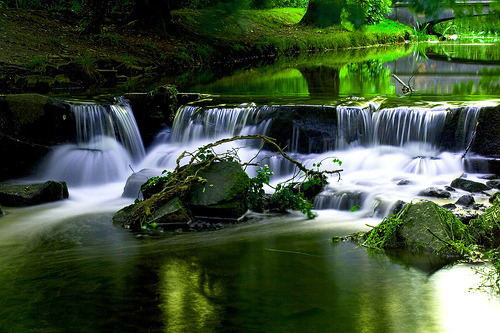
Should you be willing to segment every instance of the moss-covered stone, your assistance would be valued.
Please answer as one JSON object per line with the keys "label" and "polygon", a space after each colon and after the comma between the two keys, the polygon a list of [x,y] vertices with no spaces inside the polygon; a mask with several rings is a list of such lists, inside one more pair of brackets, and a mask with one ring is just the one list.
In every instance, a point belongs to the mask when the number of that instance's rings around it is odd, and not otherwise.
{"label": "moss-covered stone", "polygon": [[204,184],[198,183],[193,185],[187,196],[186,201],[194,216],[232,218],[239,218],[247,211],[246,196],[250,179],[239,163],[235,162],[221,161],[212,163],[209,167],[200,171],[197,176],[207,180]]}
{"label": "moss-covered stone", "polygon": [[140,220],[130,219],[131,214],[133,214],[139,206],[139,204],[133,204],[125,207],[118,211],[113,217],[113,223],[132,230],[133,231],[140,231],[148,227],[156,228],[157,225],[165,229],[173,229],[185,226],[193,220],[189,211],[185,206],[185,205],[178,197],[174,197],[159,208],[152,212],[148,210],[149,214],[145,214]]}
{"label": "moss-covered stone", "polygon": [[365,235],[365,245],[371,247],[392,250],[403,250],[409,253],[418,254],[433,254],[445,257],[458,257],[464,254],[469,246],[473,245],[473,240],[466,226],[450,212],[431,201],[420,201],[420,202],[409,204],[398,214],[384,219],[380,224]]}
{"label": "moss-covered stone", "polygon": [[69,195],[67,186],[65,182],[48,181],[44,183],[40,183],[24,185],[16,184],[0,184],[0,203],[7,206],[27,206],[50,202],[66,199]]}
{"label": "moss-covered stone", "polygon": [[470,192],[480,192],[485,191],[490,189],[490,187],[485,184],[477,182],[462,178],[458,178],[454,180],[453,180],[451,184],[452,187],[464,190]]}

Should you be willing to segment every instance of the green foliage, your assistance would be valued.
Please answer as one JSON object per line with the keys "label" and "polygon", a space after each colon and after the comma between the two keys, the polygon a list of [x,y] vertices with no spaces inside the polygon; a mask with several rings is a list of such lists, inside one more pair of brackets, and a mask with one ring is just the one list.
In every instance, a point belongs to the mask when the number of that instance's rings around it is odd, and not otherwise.
{"label": "green foliage", "polygon": [[459,18],[439,23],[435,25],[434,30],[441,35],[457,35],[460,40],[465,39],[472,40],[472,42],[493,42],[500,41],[500,20],[498,16],[490,15],[485,16]]}
{"label": "green foliage", "polygon": [[392,3],[391,0],[347,0],[342,13],[342,25],[349,27],[358,28],[366,24],[371,25],[376,24],[383,20],[384,16],[391,11],[390,7]]}
{"label": "green foliage", "polygon": [[379,225],[375,227],[366,234],[367,237],[363,243],[363,245],[369,247],[369,248],[382,249],[396,246],[391,242],[397,238],[397,233],[399,229],[403,223],[402,217],[405,212],[413,203],[409,203],[403,210],[396,214],[393,214],[385,218]]}
{"label": "green foliage", "polygon": [[123,55],[122,59],[125,64],[133,65],[137,62],[136,61],[133,56],[129,55],[130,54],[127,54]]}
{"label": "green foliage", "polygon": [[145,192],[154,188],[158,186],[159,184],[169,182],[167,181],[171,180],[172,172],[165,170],[161,173],[164,174],[166,173],[166,176],[156,176],[148,178],[148,179],[141,187],[141,192]]}
{"label": "green foliage", "polygon": [[48,64],[47,60],[43,57],[41,56],[37,56],[32,59],[25,64],[23,66],[35,72],[41,74],[45,73],[46,69],[46,67]]}
{"label": "green foliage", "polygon": [[104,41],[109,42],[115,45],[120,45],[124,38],[123,36],[117,34],[113,34],[103,33],[98,36]]}
{"label": "green foliage", "polygon": [[250,179],[250,184],[249,189],[247,193],[247,204],[250,209],[256,211],[261,211],[261,200],[265,195],[264,184],[269,185],[270,176],[274,174],[272,170],[268,167],[270,166],[266,165],[256,170],[256,176]]}
{"label": "green foliage", "polygon": [[75,62],[89,69],[97,68],[97,63],[95,57],[87,55],[82,55],[75,60]]}
{"label": "green foliage", "polygon": [[[312,170],[306,174],[302,173],[299,175],[303,180],[299,182],[294,181],[295,177],[287,181],[277,184],[274,189],[274,193],[269,197],[269,206],[273,209],[283,212],[290,210],[296,210],[305,214],[309,220],[316,217],[312,210],[314,205],[305,197],[307,192],[313,193],[313,196],[320,191],[327,183],[326,178],[320,169],[323,163],[327,158],[317,163],[313,163],[313,167],[317,169],[313,172]],[[250,179],[250,186],[247,195],[247,202],[249,209],[259,212],[262,211],[263,200],[265,196],[264,184],[269,186],[270,178],[274,173],[267,164],[263,167],[257,169],[255,177]],[[332,162],[340,165],[343,163],[338,159],[333,157]]]}
{"label": "green foliage", "polygon": [[308,201],[304,197],[303,192],[295,193],[294,188],[294,184],[283,184],[281,183],[276,186],[275,191],[270,199],[270,203],[272,207],[277,207],[278,210],[284,212],[288,210],[296,210],[301,212],[305,214],[309,220],[315,217],[315,215],[312,211],[313,205]]}

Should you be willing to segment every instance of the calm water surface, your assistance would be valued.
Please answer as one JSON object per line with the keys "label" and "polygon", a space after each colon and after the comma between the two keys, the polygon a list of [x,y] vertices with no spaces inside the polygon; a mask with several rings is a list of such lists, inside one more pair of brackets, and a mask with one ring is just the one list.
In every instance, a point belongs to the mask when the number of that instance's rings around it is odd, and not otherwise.
{"label": "calm water surface", "polygon": [[496,300],[489,300],[487,294],[470,290],[478,285],[479,279],[470,266],[463,264],[441,270],[433,274],[389,260],[386,256],[367,253],[366,249],[345,242],[332,247],[329,237],[367,229],[364,223],[375,224],[377,220],[359,220],[354,214],[322,210],[314,221],[307,221],[302,215],[268,216],[217,231],[193,233],[176,233],[161,237],[138,237],[111,224],[113,211],[124,204],[118,199],[100,205],[107,207],[98,214],[79,213],[72,201],[33,208],[11,209],[0,225],[0,300],[0,329],[6,332],[38,331],[49,332],[86,331],[156,331],[179,332],[211,331],[278,332],[284,331],[309,332],[463,332],[465,328],[486,329],[494,326],[500,303]]}

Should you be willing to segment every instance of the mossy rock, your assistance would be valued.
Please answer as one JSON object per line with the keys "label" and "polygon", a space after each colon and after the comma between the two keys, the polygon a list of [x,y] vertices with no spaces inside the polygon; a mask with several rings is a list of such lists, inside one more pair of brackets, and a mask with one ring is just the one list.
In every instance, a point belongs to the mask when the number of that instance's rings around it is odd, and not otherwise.
{"label": "mossy rock", "polygon": [[248,190],[250,178],[238,162],[221,161],[212,163],[209,167],[200,171],[197,176],[207,180],[204,184],[198,183],[193,185],[186,198],[187,205],[195,216],[204,217],[237,218],[241,217],[248,209],[246,202],[246,194]]}
{"label": "mossy rock", "polygon": [[461,189],[465,191],[472,192],[480,192],[485,191],[491,189],[488,185],[481,183],[462,178],[458,178],[454,180],[453,180],[451,184],[452,187],[455,188]]}
{"label": "mossy rock", "polygon": [[138,204],[133,204],[125,207],[118,211],[113,217],[113,223],[132,230],[133,231],[140,231],[147,226],[159,226],[165,229],[174,229],[188,225],[193,220],[189,211],[178,197],[174,197],[152,213],[143,217],[142,221],[131,221],[129,218],[139,206]]}
{"label": "mossy rock", "polygon": [[69,195],[67,186],[65,182],[48,181],[44,183],[28,184],[19,185],[21,184],[0,184],[0,203],[7,206],[28,206],[50,202],[66,199]]}
{"label": "mossy rock", "polygon": [[384,219],[380,224],[365,235],[366,240],[364,244],[371,247],[400,251],[405,251],[411,254],[427,254],[438,255],[444,257],[460,257],[467,246],[471,246],[473,242],[472,238],[468,231],[467,227],[450,212],[431,201],[420,201],[420,202],[408,204],[401,212],[396,215]]}

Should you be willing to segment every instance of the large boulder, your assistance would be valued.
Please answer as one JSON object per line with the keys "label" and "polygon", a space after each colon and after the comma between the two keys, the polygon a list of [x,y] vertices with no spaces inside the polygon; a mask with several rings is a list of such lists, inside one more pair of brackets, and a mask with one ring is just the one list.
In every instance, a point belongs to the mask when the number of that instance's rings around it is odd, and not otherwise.
{"label": "large boulder", "polygon": [[69,195],[67,186],[65,182],[48,181],[44,183],[26,184],[0,184],[0,204],[7,206],[27,206],[41,204],[66,199]]}
{"label": "large boulder", "polygon": [[238,218],[242,216],[247,210],[246,195],[250,180],[248,175],[242,168],[240,164],[236,162],[221,161],[212,163],[209,167],[200,171],[197,176],[207,180],[205,184],[198,183],[193,185],[186,198],[187,203],[194,216],[201,217]]}
{"label": "large boulder", "polygon": [[36,94],[0,95],[0,154],[2,162],[0,166],[0,180],[20,177],[26,175],[46,153],[50,150],[50,146],[69,141],[73,138],[75,130],[75,123],[74,116],[69,103]]}
{"label": "large boulder", "polygon": [[206,218],[222,220],[236,220],[246,213],[247,209],[246,196],[250,179],[238,162],[220,161],[205,165],[192,166],[187,173],[191,175],[195,174],[205,180],[203,183],[197,183],[173,196],[159,188],[157,193],[151,193],[144,201],[124,208],[115,214],[113,218],[114,223],[135,231],[139,231],[150,226],[159,226],[165,229],[169,229],[187,226],[195,219],[202,219]]}
{"label": "large boulder", "polygon": [[400,251],[402,250],[408,253],[418,255],[434,255],[446,258],[458,258],[461,254],[453,244],[458,244],[455,242],[461,242],[465,245],[469,245],[473,241],[467,231],[467,227],[450,212],[431,201],[420,201],[420,202],[408,204],[404,210],[397,215],[384,219],[381,224],[366,234],[366,239],[367,245],[381,247],[385,249]]}

